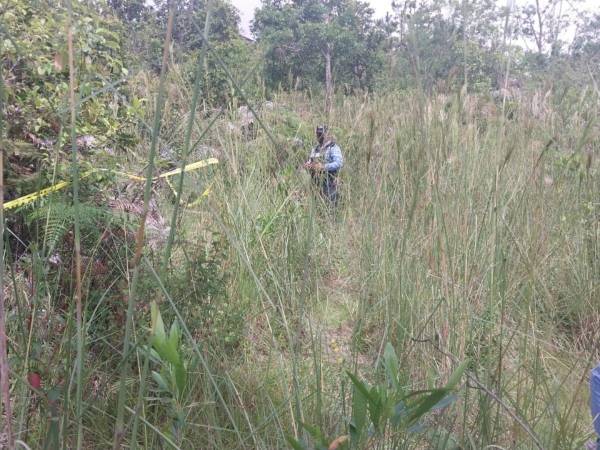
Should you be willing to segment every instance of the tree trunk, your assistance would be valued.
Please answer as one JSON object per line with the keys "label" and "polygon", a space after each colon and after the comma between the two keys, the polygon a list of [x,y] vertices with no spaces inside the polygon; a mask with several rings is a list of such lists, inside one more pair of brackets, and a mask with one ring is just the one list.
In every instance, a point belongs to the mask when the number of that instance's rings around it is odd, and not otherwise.
{"label": "tree trunk", "polygon": [[[558,42],[558,38],[561,28],[562,15],[563,7],[563,0],[558,0],[558,14],[554,8],[553,11],[553,15],[555,23],[555,28],[553,31],[552,41],[551,56],[558,56],[559,50]],[[554,4],[555,9],[557,4]]]}
{"label": "tree trunk", "polygon": [[464,61],[463,74],[463,88],[466,94],[468,90],[468,60],[467,62],[468,54],[468,48],[467,44],[468,32],[468,16],[467,18],[468,9],[467,0],[463,0],[461,10],[462,8],[463,30],[463,57]]}
{"label": "tree trunk", "polygon": [[538,48],[538,54],[541,55],[543,54],[543,43],[544,31],[543,27],[544,23],[542,17],[542,15],[539,0],[536,0],[536,8],[538,23],[538,32],[535,36],[536,44]]}
{"label": "tree trunk", "polygon": [[333,85],[331,69],[331,44],[327,43],[325,51],[325,111],[327,122],[329,119],[331,110],[333,94]]}

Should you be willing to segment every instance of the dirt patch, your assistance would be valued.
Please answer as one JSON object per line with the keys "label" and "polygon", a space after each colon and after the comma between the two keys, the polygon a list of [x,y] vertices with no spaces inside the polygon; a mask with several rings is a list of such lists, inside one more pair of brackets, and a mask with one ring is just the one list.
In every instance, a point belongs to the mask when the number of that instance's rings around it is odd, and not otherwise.
{"label": "dirt patch", "polygon": [[373,362],[369,356],[363,353],[357,352],[353,347],[352,341],[353,337],[353,327],[349,320],[335,327],[322,329],[322,349],[323,359],[331,364],[344,365],[351,365],[356,361],[359,366],[370,366]]}

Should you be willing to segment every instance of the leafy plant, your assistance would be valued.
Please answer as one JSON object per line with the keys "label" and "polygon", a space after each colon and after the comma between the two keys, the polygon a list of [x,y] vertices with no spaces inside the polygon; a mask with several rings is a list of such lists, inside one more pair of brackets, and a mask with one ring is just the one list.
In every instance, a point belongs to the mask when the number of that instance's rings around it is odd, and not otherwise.
{"label": "leafy plant", "polygon": [[[67,104],[69,75],[65,37],[66,9],[61,5],[45,1],[9,0],[4,3],[1,13],[0,40],[0,65],[7,71],[2,75],[7,78],[4,109],[7,120],[6,137],[19,145],[6,145],[5,177],[11,181],[8,191],[10,198],[31,192],[35,180],[43,186],[52,179],[51,168],[56,167],[59,178],[67,178],[66,155],[63,146],[70,141],[64,125],[68,110]],[[76,131],[79,147],[88,151],[101,149],[130,148],[137,142],[132,129],[136,119],[127,106],[129,97],[132,102],[136,97],[130,94],[120,81],[128,75],[122,45],[123,30],[120,23],[110,16],[97,13],[90,7],[77,2],[74,6],[74,63],[77,74],[77,94],[79,98]],[[78,139],[85,136],[81,146]]]}
{"label": "leafy plant", "polygon": [[[45,250],[46,255],[51,255],[62,241],[69,230],[71,229],[75,212],[73,205],[59,201],[49,202],[29,212],[26,223],[30,229],[36,228],[40,230],[38,234],[38,246]],[[111,214],[104,208],[91,204],[84,204],[80,206],[80,211],[82,222],[82,228],[85,234],[93,233],[92,243],[98,239],[98,223],[104,223],[111,220]]]}
{"label": "leafy plant", "polygon": [[194,245],[183,249],[183,258],[179,263],[176,270],[171,271],[167,274],[165,282],[167,288],[185,316],[189,318],[189,326],[197,330],[198,335],[220,349],[229,349],[236,348],[240,343],[245,331],[245,319],[248,306],[241,300],[229,297],[226,287],[229,279],[229,274],[223,269],[224,262],[227,257],[225,241],[216,234],[211,237],[210,241],[201,240]]}
{"label": "leafy plant", "polygon": [[[457,397],[452,393],[458,384],[469,362],[465,361],[457,367],[444,387],[424,390],[411,391],[401,384],[402,375],[399,368],[399,362],[393,346],[388,342],[384,353],[385,383],[370,385],[351,372],[346,373],[351,381],[353,389],[351,418],[347,424],[348,434],[345,438],[339,437],[335,440],[335,448],[341,448],[348,445],[353,448],[362,448],[367,441],[396,441],[408,433],[420,432],[426,428],[423,420],[427,414],[444,409],[455,401]],[[302,424],[303,428],[308,432],[315,442],[315,448],[325,450],[332,448],[333,442],[326,438],[322,431],[307,424]],[[306,445],[292,438],[287,439],[294,449],[307,449]]]}
{"label": "leafy plant", "polygon": [[186,414],[184,401],[187,387],[188,374],[186,365],[183,359],[181,348],[181,333],[176,319],[174,320],[167,335],[159,308],[156,302],[151,303],[151,330],[150,343],[154,362],[160,367],[160,371],[152,371],[152,377],[156,385],[156,391],[162,395],[167,406],[167,413],[171,421],[171,426],[168,432],[177,442],[181,441]]}

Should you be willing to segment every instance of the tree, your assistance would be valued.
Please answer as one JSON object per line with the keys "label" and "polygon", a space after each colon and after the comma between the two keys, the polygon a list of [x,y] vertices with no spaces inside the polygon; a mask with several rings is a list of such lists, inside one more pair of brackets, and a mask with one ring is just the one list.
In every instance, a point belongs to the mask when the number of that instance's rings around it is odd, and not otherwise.
{"label": "tree", "polygon": [[[521,31],[524,36],[533,40],[536,47],[538,58],[541,58],[547,54],[549,46],[551,56],[556,56],[560,53],[563,42],[560,39],[562,31],[568,28],[571,23],[571,19],[568,14],[562,0],[530,0],[530,3],[523,7],[521,14],[521,18],[522,24]],[[568,5],[572,7],[573,3],[577,3],[578,0],[568,1]]]}
{"label": "tree", "polygon": [[[198,53],[202,45],[203,31],[209,0],[156,0],[149,2],[142,0],[109,0],[109,4],[126,24],[129,34],[127,41],[130,56],[137,66],[158,71],[160,67],[162,48],[169,10],[171,6],[175,9],[175,24],[173,32],[174,50],[174,60],[179,63],[191,83],[195,72]],[[217,58],[224,62],[237,78],[241,79],[250,66],[254,66],[253,55],[254,51],[241,37],[238,32],[239,16],[238,12],[229,2],[221,0],[212,0],[212,4],[209,37],[211,51],[207,55],[203,88],[203,102],[215,106],[226,104],[230,99],[233,89],[227,75],[217,62]]]}
{"label": "tree", "polygon": [[112,8],[117,14],[122,21],[130,23],[138,23],[144,20],[149,12],[151,8],[147,5],[145,0],[108,0],[108,6]]}
{"label": "tree", "polygon": [[[175,20],[176,25],[173,31],[173,40],[185,51],[193,50],[201,47],[202,28],[205,20],[208,4],[208,0],[179,0],[172,3],[175,10]],[[230,3],[222,0],[213,0],[212,5],[210,34],[211,40],[222,42],[231,40],[238,36],[239,13]],[[166,24],[170,2],[166,0],[155,0],[154,8],[157,20],[162,29],[166,29]]]}
{"label": "tree", "polygon": [[265,75],[270,86],[280,86],[290,88],[324,83],[326,95],[326,112],[332,95],[335,82],[363,89],[373,89],[375,74],[383,68],[381,51],[386,32],[373,19],[374,10],[366,3],[361,1],[339,0],[320,1],[316,0],[263,0],[262,6],[256,12],[252,30],[258,41],[266,50]]}
{"label": "tree", "polygon": [[[63,130],[68,92],[69,73],[64,28],[65,10],[52,2],[35,2],[19,0],[8,0],[6,8],[0,12],[2,24],[0,31],[0,63],[5,81],[4,114],[6,118],[6,136],[12,143],[3,155],[6,184],[10,187],[5,191],[9,198],[32,190],[44,175],[50,177],[50,153],[55,145],[68,143],[68,134]],[[93,137],[96,148],[127,148],[133,146],[135,139],[130,128],[134,119],[132,112],[124,100],[135,101],[125,87],[114,82],[128,73],[122,43],[123,32],[120,22],[113,17],[101,15],[83,2],[73,3],[74,28],[74,67],[78,77],[77,88],[82,98],[90,97],[80,103],[77,119],[77,133]],[[58,168],[62,170],[64,166],[59,163]],[[59,157],[67,156],[60,152]]]}
{"label": "tree", "polygon": [[589,16],[585,16],[583,19],[583,23],[581,23],[575,36],[572,47],[572,52],[575,57],[583,59],[587,58],[589,62],[600,58],[600,13]]}
{"label": "tree", "polygon": [[[169,0],[156,0],[149,2],[142,0],[108,0],[108,4],[125,23],[128,29],[129,35],[127,41],[129,53],[142,66],[158,70],[162,52],[162,44],[167,25],[167,21],[170,4],[175,8],[175,26],[173,32],[173,41],[177,44],[176,49],[179,53],[187,55],[191,52],[200,48],[202,40],[202,31],[205,20],[208,0],[180,0],[169,2]],[[239,38],[238,33],[239,15],[237,10],[228,2],[221,0],[213,0],[212,5],[210,39],[223,45]]]}
{"label": "tree", "polygon": [[502,15],[494,0],[399,0],[392,3],[396,19],[398,40],[396,48],[396,56],[405,64],[398,68],[400,72],[397,76],[406,78],[408,83],[415,83],[427,89],[437,84],[462,86],[466,84],[481,89],[488,88],[496,81],[499,68],[499,52],[502,40]]}
{"label": "tree", "polygon": [[443,14],[443,9],[449,5],[445,0],[426,1],[422,0],[403,0],[392,3],[396,15],[400,39],[397,50],[398,58],[405,63],[399,67],[400,73],[395,74],[400,77],[408,78],[408,83],[413,83],[427,88],[433,86],[437,80],[453,77],[456,72],[458,62],[461,58],[460,36],[462,32],[456,21],[456,13],[448,17]]}

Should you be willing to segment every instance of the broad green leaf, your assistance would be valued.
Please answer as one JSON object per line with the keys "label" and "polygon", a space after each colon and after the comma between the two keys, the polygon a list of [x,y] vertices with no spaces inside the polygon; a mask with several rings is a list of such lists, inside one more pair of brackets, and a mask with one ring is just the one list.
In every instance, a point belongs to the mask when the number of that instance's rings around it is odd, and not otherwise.
{"label": "broad green leaf", "polygon": [[453,389],[460,381],[466,369],[470,363],[469,359],[463,361],[452,374],[449,379],[448,383],[446,384],[445,389],[449,391]]}
{"label": "broad green leaf", "polygon": [[396,353],[393,347],[390,343],[387,343],[384,352],[384,363],[389,383],[395,388],[393,389],[399,390],[398,378],[399,370],[399,365]]}
{"label": "broad green leaf", "polygon": [[411,397],[415,397],[430,393],[435,391],[439,389],[440,388],[433,388],[435,389],[430,389],[416,390],[412,391],[402,398],[405,399],[410,399]]}
{"label": "broad green leaf", "polygon": [[109,48],[115,50],[119,50],[119,48],[120,48],[118,43],[110,40],[108,40],[104,42],[104,45]]}
{"label": "broad green leaf", "polygon": [[182,397],[186,386],[187,378],[187,372],[185,367],[183,363],[175,364],[175,379],[178,392],[179,396]]}
{"label": "broad green leaf", "polygon": [[160,363],[165,363],[163,362],[168,361],[166,345],[166,342],[162,339],[156,336],[152,336],[150,340],[152,346],[159,357]]}
{"label": "broad green leaf", "polygon": [[169,389],[167,384],[162,375],[155,371],[152,371],[152,377],[157,384],[160,390],[165,392],[169,392]]}
{"label": "broad green leaf", "polygon": [[177,407],[176,406],[176,411],[174,415],[174,419],[176,422],[178,427],[183,427],[186,423],[186,418],[187,416],[185,408]]}
{"label": "broad green leaf", "polygon": [[169,339],[164,344],[164,358],[170,363],[174,365],[180,364],[181,359],[180,358],[179,352],[177,347],[174,343],[174,341]]}
{"label": "broad green leaf", "polygon": [[384,396],[385,396],[384,392],[374,385],[370,390],[369,395],[369,401],[368,406],[370,418],[374,426],[377,431],[381,431],[380,426],[380,421],[384,412],[384,403],[385,405]]}
{"label": "broad green leaf", "polygon": [[401,401],[395,405],[393,409],[393,413],[391,419],[392,425],[397,426],[401,423],[404,418],[408,415],[409,411],[405,402]]}
{"label": "broad green leaf", "polygon": [[113,39],[118,40],[119,38],[118,34],[112,31],[105,28],[98,28],[96,31],[96,33],[104,37],[108,37]]}
{"label": "broad green leaf", "polygon": [[367,399],[355,384],[353,387],[352,410],[352,419],[349,425],[350,433],[352,440],[352,446],[358,446],[366,423],[367,413]]}
{"label": "broad green leaf", "polygon": [[54,402],[58,401],[60,399],[61,391],[58,387],[53,387],[48,391],[47,396],[49,401]]}
{"label": "broad green leaf", "polygon": [[369,388],[365,383],[360,380],[353,374],[349,372],[347,372],[347,374],[351,380],[353,384],[364,396],[367,400],[372,401],[373,399],[370,392]]}
{"label": "broad green leaf", "polygon": [[409,417],[409,422],[413,423],[418,420],[424,415],[434,409],[440,409],[456,400],[453,396],[447,400],[446,398],[454,387],[459,383],[469,363],[468,359],[462,363],[459,366],[451,375],[448,382],[444,388],[431,390],[430,394],[418,401]]}
{"label": "broad green leaf", "polygon": [[172,325],[169,334],[169,338],[168,338],[170,346],[176,349],[178,348],[181,334],[179,329],[177,320],[175,320]]}
{"label": "broad green leaf", "polygon": [[374,425],[375,429],[379,431],[379,423],[383,410],[383,406],[384,402],[382,398],[382,394],[376,387],[368,388],[366,384],[361,381],[354,375],[349,372],[347,373],[356,389],[365,397],[368,403],[368,409],[370,418]]}
{"label": "broad green leaf", "polygon": [[49,418],[49,424],[48,431],[46,435],[43,447],[44,450],[49,450],[59,448],[59,425],[58,427],[59,422],[58,418]]}
{"label": "broad green leaf", "polygon": [[434,406],[444,398],[447,394],[447,389],[439,389],[437,390],[433,390],[430,394],[423,398],[418,401],[417,404],[409,416],[408,423],[413,423],[417,421],[433,409]]}
{"label": "broad green leaf", "polygon": [[159,308],[156,302],[154,300],[151,304],[151,334],[159,339],[163,341],[166,339],[166,335],[163,321],[160,312]]}
{"label": "broad green leaf", "polygon": [[450,395],[447,395],[440,401],[432,407],[432,411],[438,411],[443,409],[450,405],[456,401],[458,397],[457,396],[453,394],[448,394]]}

